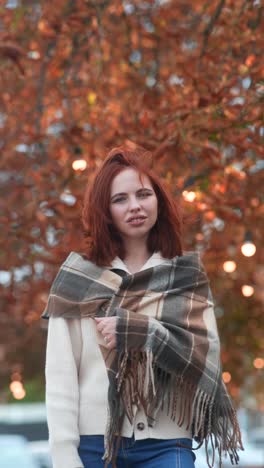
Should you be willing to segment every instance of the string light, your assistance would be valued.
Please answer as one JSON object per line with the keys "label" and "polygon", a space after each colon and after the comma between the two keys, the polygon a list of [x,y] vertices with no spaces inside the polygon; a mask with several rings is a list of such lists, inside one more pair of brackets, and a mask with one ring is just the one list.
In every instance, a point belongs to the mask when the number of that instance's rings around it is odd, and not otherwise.
{"label": "string light", "polygon": [[264,359],[262,358],[255,358],[253,362],[253,364],[256,369],[260,369],[264,368]]}
{"label": "string light", "polygon": [[247,231],[245,235],[245,239],[241,247],[241,251],[244,256],[249,257],[253,256],[254,255],[256,251],[256,247],[252,240],[252,236],[250,231]]}
{"label": "string light", "polygon": [[242,294],[246,297],[249,297],[253,295],[254,293],[254,287],[253,287],[249,285],[243,285],[241,289],[242,290]]}
{"label": "string light", "polygon": [[256,247],[254,243],[252,242],[243,242],[245,243],[241,246],[241,250],[244,256],[249,257],[253,256],[254,255],[256,251]]}
{"label": "string light", "polygon": [[184,190],[182,194],[185,200],[189,202],[193,202],[195,200],[196,196],[195,192],[191,191]]}
{"label": "string light", "polygon": [[225,272],[230,273],[234,272],[236,270],[236,266],[237,266],[235,262],[233,261],[225,261],[223,264],[223,268]]}
{"label": "string light", "polygon": [[20,390],[22,387],[22,385],[20,381],[13,381],[10,385],[9,387],[12,392],[15,393],[15,392]]}
{"label": "string light", "polygon": [[223,372],[222,375],[223,380],[225,383],[229,383],[231,381],[231,377],[232,378],[230,373],[228,372]]}
{"label": "string light", "polygon": [[26,393],[25,389],[24,389],[23,385],[20,381],[16,380],[12,381],[9,387],[12,393],[14,398],[17,399],[22,399],[25,397]]}
{"label": "string light", "polygon": [[26,394],[26,392],[24,388],[21,388],[21,389],[14,393],[13,395],[15,399],[20,400],[24,398]]}
{"label": "string light", "polygon": [[85,170],[87,166],[87,162],[83,159],[78,159],[74,161],[73,160],[72,167],[75,171],[79,170],[81,171]]}

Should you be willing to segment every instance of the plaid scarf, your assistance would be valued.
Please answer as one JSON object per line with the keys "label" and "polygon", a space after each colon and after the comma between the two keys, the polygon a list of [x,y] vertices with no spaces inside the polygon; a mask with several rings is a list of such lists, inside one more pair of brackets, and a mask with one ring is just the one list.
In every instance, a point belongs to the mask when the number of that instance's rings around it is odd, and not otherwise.
{"label": "plaid scarf", "polygon": [[[133,405],[141,406],[145,412],[149,426],[154,426],[160,410],[167,411],[168,415],[180,425],[184,424],[187,429],[191,429],[193,438],[201,444],[205,441],[208,466],[213,466],[216,448],[219,455],[220,467],[222,452],[229,454],[231,461],[237,464],[238,458],[237,449],[243,449],[240,432],[235,412],[223,381],[220,359],[220,347],[211,293],[207,277],[197,252],[188,252],[181,256],[166,260],[162,264],[122,277],[107,268],[97,266],[76,252],[71,252],[60,268],[52,285],[46,308],[42,315],[43,319],[51,316],[69,318],[117,316],[116,332],[117,348],[112,350],[100,345],[109,377],[108,400],[108,421],[105,436],[105,455],[106,465],[115,459],[114,447],[117,435],[119,441],[124,415],[133,423]],[[211,462],[209,458],[209,445],[213,452]]]}

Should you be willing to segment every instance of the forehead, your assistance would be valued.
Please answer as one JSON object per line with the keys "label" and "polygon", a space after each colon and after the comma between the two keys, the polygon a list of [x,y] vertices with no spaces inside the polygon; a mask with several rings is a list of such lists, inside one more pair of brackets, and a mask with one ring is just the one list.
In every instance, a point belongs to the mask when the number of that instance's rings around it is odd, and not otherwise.
{"label": "forehead", "polygon": [[137,190],[143,187],[152,188],[151,180],[145,175],[139,173],[136,169],[130,168],[126,168],[116,175],[113,180],[111,184],[111,195],[116,192],[126,192],[130,190]]}

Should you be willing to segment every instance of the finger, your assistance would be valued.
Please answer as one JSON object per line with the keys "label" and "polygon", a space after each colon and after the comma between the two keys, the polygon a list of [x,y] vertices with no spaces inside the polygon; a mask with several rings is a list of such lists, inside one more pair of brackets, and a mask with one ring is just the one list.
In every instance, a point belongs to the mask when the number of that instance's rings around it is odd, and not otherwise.
{"label": "finger", "polygon": [[114,341],[113,341],[109,344],[108,349],[112,349],[116,348],[116,345]]}
{"label": "finger", "polygon": [[100,322],[97,326],[97,330],[100,332],[103,332],[104,328],[104,325],[101,323]]}
{"label": "finger", "polygon": [[105,341],[105,345],[108,349],[112,349],[113,345],[113,343],[111,339],[107,339],[109,340],[103,340]]}
{"label": "finger", "polygon": [[108,334],[110,333],[103,332],[105,333],[102,333],[104,341],[107,343],[111,342],[113,338],[112,335]]}
{"label": "finger", "polygon": [[108,342],[104,345],[109,349],[113,349],[114,345],[113,347],[113,342],[109,341],[111,342]]}
{"label": "finger", "polygon": [[114,339],[113,335],[108,333],[105,333],[103,336],[103,338],[106,344],[108,345],[113,343]]}

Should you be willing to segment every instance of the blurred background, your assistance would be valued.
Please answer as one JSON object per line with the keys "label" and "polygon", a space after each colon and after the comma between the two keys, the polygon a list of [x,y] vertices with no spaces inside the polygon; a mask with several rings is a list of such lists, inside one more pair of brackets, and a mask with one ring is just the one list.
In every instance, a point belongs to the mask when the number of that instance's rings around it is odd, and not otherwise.
{"label": "blurred background", "polygon": [[[241,467],[264,467],[264,347],[263,328],[264,280],[263,215],[264,123],[263,4],[261,0],[170,0],[58,0],[51,2],[40,0],[0,0],[0,209],[0,468],[51,468],[48,450],[44,383],[46,328],[40,317],[46,303],[50,286],[61,263],[71,250],[80,251],[85,249],[80,218],[84,190],[94,171],[111,148],[120,144],[141,145],[154,152],[156,170],[168,185],[182,207],[185,220],[185,250],[200,250],[211,282],[216,305],[215,311],[222,343],[223,378],[238,408],[246,451],[241,456]],[[207,467],[202,449],[197,452],[197,468]],[[231,466],[226,459],[224,467]]]}

